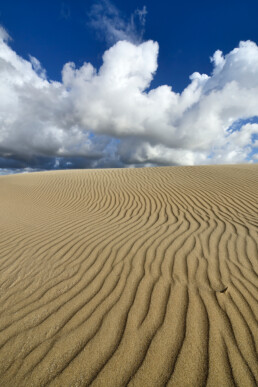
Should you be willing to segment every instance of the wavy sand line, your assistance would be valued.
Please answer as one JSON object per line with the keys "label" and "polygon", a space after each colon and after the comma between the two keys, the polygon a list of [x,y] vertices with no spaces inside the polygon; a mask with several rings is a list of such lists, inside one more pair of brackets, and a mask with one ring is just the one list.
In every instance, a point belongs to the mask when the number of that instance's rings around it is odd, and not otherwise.
{"label": "wavy sand line", "polygon": [[255,386],[258,381],[257,353],[258,347],[258,279],[258,167],[254,165],[235,166],[175,167],[117,170],[102,170],[50,172],[0,177],[0,249],[0,381],[3,386],[88,386],[203,386],[234,385]]}

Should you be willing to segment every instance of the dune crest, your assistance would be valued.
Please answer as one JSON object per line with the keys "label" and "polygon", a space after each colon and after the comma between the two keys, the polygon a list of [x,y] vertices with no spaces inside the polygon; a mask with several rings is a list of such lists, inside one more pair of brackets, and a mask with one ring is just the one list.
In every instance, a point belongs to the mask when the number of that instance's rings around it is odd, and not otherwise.
{"label": "dune crest", "polygon": [[236,165],[231,166],[173,167],[136,169],[68,171],[45,172],[0,177],[0,385],[5,386],[154,386],[256,386],[258,382],[258,328],[257,324],[258,310],[258,165]]}

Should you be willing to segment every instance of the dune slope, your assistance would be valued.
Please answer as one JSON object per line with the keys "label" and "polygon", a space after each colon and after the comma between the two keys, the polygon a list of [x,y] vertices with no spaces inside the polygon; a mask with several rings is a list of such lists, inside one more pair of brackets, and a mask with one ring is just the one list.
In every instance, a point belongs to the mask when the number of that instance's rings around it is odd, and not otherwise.
{"label": "dune slope", "polygon": [[255,386],[258,381],[258,330],[257,326],[258,304],[258,165],[234,166],[172,167],[137,169],[69,171],[48,172],[0,177],[0,386],[6,386],[166,386]]}

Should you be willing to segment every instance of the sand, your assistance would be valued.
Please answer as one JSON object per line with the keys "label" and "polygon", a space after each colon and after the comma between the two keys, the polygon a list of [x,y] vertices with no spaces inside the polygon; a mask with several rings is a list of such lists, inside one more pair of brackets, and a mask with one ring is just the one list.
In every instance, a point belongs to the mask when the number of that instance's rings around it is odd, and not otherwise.
{"label": "sand", "polygon": [[257,318],[258,314],[258,165],[174,167],[135,169],[68,171],[44,172],[0,177],[0,386],[7,386],[140,386],[255,386],[258,380],[258,364],[257,360],[258,338]]}

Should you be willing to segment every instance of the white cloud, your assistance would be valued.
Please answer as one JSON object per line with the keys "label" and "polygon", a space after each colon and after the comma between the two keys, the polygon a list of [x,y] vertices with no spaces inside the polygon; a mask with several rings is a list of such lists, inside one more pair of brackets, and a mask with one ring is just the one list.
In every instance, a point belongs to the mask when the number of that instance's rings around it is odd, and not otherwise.
{"label": "white cloud", "polygon": [[40,78],[45,79],[46,79],[46,70],[43,68],[42,68],[41,64],[38,59],[30,55],[29,57],[34,71],[38,74]]}
{"label": "white cloud", "polygon": [[11,39],[7,31],[0,25],[0,39],[6,42],[10,40],[11,40]]}
{"label": "white cloud", "polygon": [[[88,166],[140,165],[234,163],[257,160],[256,149],[258,124],[240,120],[247,120],[258,115],[258,46],[250,41],[240,43],[239,47],[224,56],[221,51],[216,51],[212,58],[214,68],[211,75],[195,73],[190,76],[190,83],[181,94],[174,92],[171,86],[165,85],[148,90],[157,69],[158,43],[151,41],[137,44],[127,41],[119,41],[103,54],[103,65],[97,70],[89,62],[77,69],[72,62],[65,64],[62,73],[62,82],[47,81],[46,72],[37,59],[31,56],[29,61],[17,55],[7,43],[8,36],[2,27],[0,35],[0,159],[28,159],[32,157],[84,157],[91,161]],[[241,122],[239,128],[232,132],[232,124]]]}
{"label": "white cloud", "polygon": [[119,41],[125,40],[137,44],[141,43],[144,32],[144,28],[146,20],[147,10],[145,5],[141,10],[137,9],[133,13],[128,20],[124,17],[118,9],[108,0],[99,0],[94,3],[88,16],[90,21],[89,23],[97,32],[100,38],[106,40],[108,45],[112,45]]}

